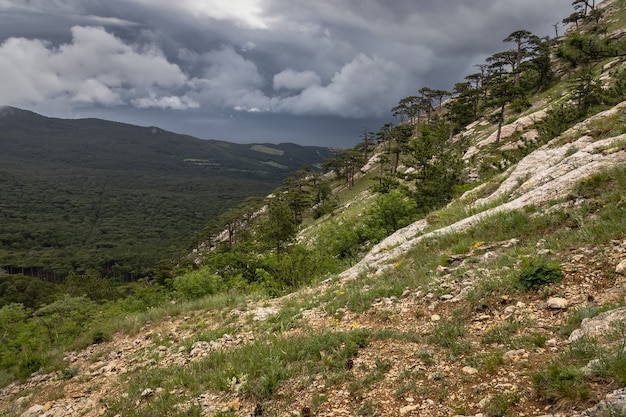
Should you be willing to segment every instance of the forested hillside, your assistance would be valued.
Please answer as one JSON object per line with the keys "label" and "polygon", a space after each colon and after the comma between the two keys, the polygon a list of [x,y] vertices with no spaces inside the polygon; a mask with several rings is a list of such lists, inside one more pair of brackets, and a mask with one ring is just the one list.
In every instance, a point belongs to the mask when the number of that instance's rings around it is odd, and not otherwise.
{"label": "forested hillside", "polygon": [[399,121],[363,135],[363,142],[324,161],[321,172],[305,167],[293,171],[267,198],[245,201],[206,225],[194,248],[157,273],[153,282],[136,282],[124,294],[94,273],[70,274],[52,298],[31,306],[19,301],[0,307],[0,411],[9,415],[114,416],[456,416],[561,416],[592,417],[623,416],[626,412],[626,128],[626,0],[574,0],[567,32],[561,38],[540,38],[524,30],[515,30],[503,40],[503,46],[449,92],[424,86],[401,99],[391,111]]}
{"label": "forested hillside", "polygon": [[194,138],[165,131],[156,127],[140,127],[94,119],[80,120],[52,119],[23,110],[6,107],[0,111],[0,267],[12,273],[20,273],[59,282],[70,272],[80,273],[92,269],[107,277],[128,280],[154,274],[157,261],[171,259],[189,247],[207,222],[251,196],[263,197],[280,184],[288,174],[304,165],[317,165],[330,154],[328,149],[287,144],[273,145],[246,145]]}

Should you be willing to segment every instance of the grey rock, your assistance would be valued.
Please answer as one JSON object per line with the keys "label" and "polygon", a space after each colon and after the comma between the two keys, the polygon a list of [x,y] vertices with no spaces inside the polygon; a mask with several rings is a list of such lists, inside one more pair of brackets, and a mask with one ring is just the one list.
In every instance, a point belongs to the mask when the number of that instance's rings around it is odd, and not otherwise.
{"label": "grey rock", "polygon": [[43,411],[44,407],[41,405],[37,404],[32,406],[26,411],[19,416],[22,417],[27,417],[36,416]]}
{"label": "grey rock", "polygon": [[524,349],[520,349],[518,350],[512,350],[508,351],[503,354],[503,361],[506,363],[515,363],[519,362],[528,358],[528,352]]}
{"label": "grey rock", "polygon": [[579,414],[576,414],[575,417],[601,417],[609,415],[622,415],[626,410],[626,388],[623,388],[608,394],[600,403],[593,407],[586,410]]}
{"label": "grey rock", "polygon": [[626,324],[626,307],[623,307],[602,313],[595,317],[590,319],[589,318],[583,319],[580,328],[573,331],[569,337],[569,341],[572,342],[584,337],[595,337],[607,332],[614,326],[617,324]]}

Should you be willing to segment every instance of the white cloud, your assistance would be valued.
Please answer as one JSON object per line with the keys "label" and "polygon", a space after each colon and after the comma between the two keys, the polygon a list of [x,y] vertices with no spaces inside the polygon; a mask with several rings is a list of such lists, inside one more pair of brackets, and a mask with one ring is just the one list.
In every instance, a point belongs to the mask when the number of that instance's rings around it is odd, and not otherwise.
{"label": "white cloud", "polygon": [[389,111],[390,106],[409,88],[402,80],[408,79],[404,69],[397,63],[380,58],[359,54],[334,75],[329,85],[313,85],[303,90],[300,94],[279,100],[275,105],[276,110],[302,115],[309,114],[325,115],[330,114],[347,117],[359,117],[384,114]]}
{"label": "white cloud", "polygon": [[20,38],[10,38],[0,45],[0,71],[3,75],[3,81],[0,85],[0,98],[13,105],[37,104],[49,101],[78,104],[121,105],[135,102],[146,103],[143,99],[163,96],[162,91],[184,88],[188,82],[187,77],[178,66],[169,62],[158,49],[131,46],[99,27],[86,27],[74,26],[72,30],[72,42],[55,47],[43,41]]}
{"label": "white cloud", "polygon": [[181,97],[175,96],[168,96],[166,97],[143,97],[138,99],[132,100],[132,104],[136,107],[141,108],[158,108],[165,109],[184,110],[194,108],[199,108],[200,104],[196,101],[186,96]]}
{"label": "white cloud", "polygon": [[233,109],[237,111],[255,113],[267,112],[286,113],[300,115],[331,115],[347,117],[358,117],[387,114],[392,106],[410,86],[401,80],[408,79],[405,69],[397,63],[377,57],[370,57],[364,54],[359,54],[335,73],[328,83],[323,85],[320,76],[312,70],[299,72],[289,69],[276,74],[273,79],[273,86],[275,90],[285,89],[293,94],[271,96],[264,92],[266,82],[261,76],[255,64],[241,56],[231,46],[226,48],[206,54],[202,58],[207,66],[203,77],[194,79],[192,83],[196,91],[194,99],[206,105]]}
{"label": "white cloud", "polygon": [[321,84],[321,79],[317,73],[313,71],[307,71],[297,72],[291,69],[288,69],[275,75],[273,79],[273,88],[276,90],[283,88],[293,90],[302,90],[308,87]]}

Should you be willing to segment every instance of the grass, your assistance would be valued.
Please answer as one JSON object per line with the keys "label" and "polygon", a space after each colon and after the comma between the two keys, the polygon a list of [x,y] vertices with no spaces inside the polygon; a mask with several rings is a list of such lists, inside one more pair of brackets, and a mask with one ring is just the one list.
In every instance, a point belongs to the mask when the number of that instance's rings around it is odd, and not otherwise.
{"label": "grass", "polygon": [[481,343],[486,344],[509,344],[518,331],[524,327],[523,323],[517,320],[508,320],[502,324],[491,327],[487,329],[481,338]]}
{"label": "grass", "polygon": [[447,350],[449,356],[452,360],[457,357],[470,351],[471,347],[467,341],[458,339],[467,334],[468,330],[461,316],[461,310],[456,310],[450,319],[444,319],[437,323],[430,334],[427,339],[429,343],[438,346]]}
{"label": "grass", "polygon": [[[359,350],[369,344],[370,334],[366,329],[347,332],[317,332],[297,337],[267,336],[236,349],[211,351],[205,359],[182,366],[145,369],[126,376],[129,386],[128,399],[137,399],[146,387],[162,387],[165,393],[183,390],[188,398],[194,398],[206,390],[221,392],[236,392],[241,395],[261,400],[270,398],[285,381],[291,378],[315,374],[340,373],[344,371],[346,360],[356,355]],[[180,398],[171,397],[167,394],[161,394],[157,400],[146,401],[141,410],[134,410],[134,400],[122,399],[111,407],[111,414],[136,415],[170,415],[165,411],[174,409],[174,404],[180,402]]]}
{"label": "grass", "polygon": [[573,331],[579,327],[583,319],[588,318],[592,318],[603,312],[615,307],[611,305],[606,305],[601,307],[594,305],[589,306],[576,308],[568,317],[566,322],[559,330],[560,333],[565,336],[569,336]]}
{"label": "grass", "polygon": [[385,273],[382,277],[347,281],[341,288],[331,287],[319,300],[328,315],[334,316],[344,308],[356,313],[361,313],[368,310],[372,305],[374,301],[382,298],[399,297],[407,290],[426,288],[431,281],[430,274],[424,271],[426,266],[437,267],[432,258],[426,262],[419,264],[414,262],[398,263],[394,269]]}
{"label": "grass", "polygon": [[504,352],[499,349],[493,349],[486,352],[473,355],[466,358],[466,362],[470,365],[478,369],[482,369],[490,373],[493,373],[504,364],[503,356]]}
{"label": "grass", "polygon": [[626,355],[624,341],[618,345],[618,348],[614,348],[600,356],[600,369],[599,376],[607,376],[613,379],[622,387],[626,386]]}
{"label": "grass", "polygon": [[391,368],[391,361],[388,359],[375,358],[375,366],[366,373],[362,379],[355,380],[349,384],[348,389],[354,397],[364,390],[369,389],[373,386],[373,384],[383,379],[387,373]]}
{"label": "grass", "polygon": [[511,407],[517,404],[521,400],[521,396],[519,393],[509,392],[500,392],[493,395],[485,408],[485,412],[487,416],[492,417],[502,417],[510,415],[509,412]]}
{"label": "grass", "polygon": [[558,401],[576,401],[580,400],[585,401],[590,397],[591,388],[580,368],[576,366],[566,365],[553,361],[548,366],[533,373],[532,378],[539,396],[552,404]]}
{"label": "grass", "polygon": [[277,314],[272,315],[267,318],[266,323],[268,330],[275,332],[283,332],[299,327],[302,316],[301,309],[297,304],[292,302],[282,307]]}

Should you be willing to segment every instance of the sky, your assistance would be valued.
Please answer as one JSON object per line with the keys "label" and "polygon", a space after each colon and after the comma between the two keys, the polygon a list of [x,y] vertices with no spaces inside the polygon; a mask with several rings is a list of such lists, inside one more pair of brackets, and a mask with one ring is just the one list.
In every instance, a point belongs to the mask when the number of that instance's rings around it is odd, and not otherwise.
{"label": "sky", "polygon": [[74,118],[94,117],[146,126],[153,126],[206,139],[217,139],[240,143],[263,142],[270,143],[291,142],[304,145],[351,147],[360,141],[363,130],[376,131],[385,123],[394,121],[390,110],[403,97],[416,94],[422,86],[451,91],[456,83],[479,70],[475,67],[494,53],[514,48],[512,44],[501,41],[513,32],[524,28],[539,36],[561,35],[565,28],[559,22],[574,11],[570,0],[149,0],[0,0],[0,104],[31,110],[51,117]]}

